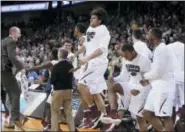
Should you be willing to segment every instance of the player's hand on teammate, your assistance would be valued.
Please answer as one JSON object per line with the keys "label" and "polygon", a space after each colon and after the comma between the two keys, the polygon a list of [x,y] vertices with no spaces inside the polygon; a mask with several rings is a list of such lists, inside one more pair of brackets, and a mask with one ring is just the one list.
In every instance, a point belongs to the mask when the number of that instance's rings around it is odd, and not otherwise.
{"label": "player's hand on teammate", "polygon": [[140,81],[140,84],[143,86],[147,86],[149,84],[149,80],[144,79]]}
{"label": "player's hand on teammate", "polygon": [[131,93],[133,96],[137,96],[140,92],[139,90],[133,89],[132,91],[131,89]]}
{"label": "player's hand on teammate", "polygon": [[80,66],[86,64],[87,62],[87,60],[85,59],[80,61],[79,60],[79,64]]}
{"label": "player's hand on teammate", "polygon": [[75,58],[75,57],[76,56],[72,55],[70,56],[69,57],[69,61],[73,62]]}

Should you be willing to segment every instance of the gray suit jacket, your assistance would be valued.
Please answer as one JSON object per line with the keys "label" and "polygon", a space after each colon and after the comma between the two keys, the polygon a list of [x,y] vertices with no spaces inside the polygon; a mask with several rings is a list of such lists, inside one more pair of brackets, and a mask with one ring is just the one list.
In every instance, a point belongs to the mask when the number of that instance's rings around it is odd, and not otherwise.
{"label": "gray suit jacket", "polygon": [[18,71],[24,68],[23,64],[17,59],[16,54],[16,41],[14,41],[11,37],[7,37],[3,39],[1,45],[1,71],[11,71],[12,73],[12,67],[14,66],[16,67],[16,71]]}

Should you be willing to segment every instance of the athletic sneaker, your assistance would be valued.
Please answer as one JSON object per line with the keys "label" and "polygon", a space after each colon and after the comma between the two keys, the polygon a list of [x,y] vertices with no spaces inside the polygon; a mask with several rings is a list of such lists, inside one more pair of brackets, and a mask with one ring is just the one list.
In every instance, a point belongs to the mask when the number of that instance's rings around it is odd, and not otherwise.
{"label": "athletic sneaker", "polygon": [[42,123],[43,126],[42,131],[44,132],[48,132],[51,128],[51,124],[48,123],[43,120]]}
{"label": "athletic sneaker", "polygon": [[84,122],[84,126],[81,128],[92,128],[94,125],[94,123],[93,123],[91,118],[90,117],[86,118],[86,120]]}
{"label": "athletic sneaker", "polygon": [[8,123],[3,126],[8,129],[14,129],[15,127],[14,123],[12,122]]}
{"label": "athletic sneaker", "polygon": [[78,127],[78,128],[82,128],[85,124],[86,117],[85,119],[84,116],[79,126]]}
{"label": "athletic sneaker", "polygon": [[85,111],[84,114],[84,116],[82,120],[80,125],[77,127],[82,128],[85,124],[85,120],[90,117],[90,111]]}
{"label": "athletic sneaker", "polygon": [[88,111],[84,113],[84,119],[85,117],[84,122],[84,123],[82,127],[80,128],[91,128],[94,124],[91,117],[91,111]]}
{"label": "athletic sneaker", "polygon": [[23,125],[20,121],[14,121],[15,126],[19,129],[17,130],[20,130],[24,132],[25,132]]}
{"label": "athletic sneaker", "polygon": [[112,124],[119,125],[121,122],[121,120],[117,112],[113,111],[112,111],[107,115],[109,116],[105,116],[101,118],[101,122],[107,124]]}
{"label": "athletic sneaker", "polygon": [[97,116],[97,119],[93,122],[93,126],[90,128],[92,129],[96,128],[100,122],[103,116],[104,117],[105,116],[103,112],[98,118]]}

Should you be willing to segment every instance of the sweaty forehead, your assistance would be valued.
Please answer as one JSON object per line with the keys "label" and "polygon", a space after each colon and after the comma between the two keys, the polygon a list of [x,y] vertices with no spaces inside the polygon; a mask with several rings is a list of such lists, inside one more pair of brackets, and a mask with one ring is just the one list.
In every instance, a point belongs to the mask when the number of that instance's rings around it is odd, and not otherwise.
{"label": "sweaty forehead", "polygon": [[97,18],[97,15],[92,15],[91,18],[95,18],[93,19]]}
{"label": "sweaty forehead", "polygon": [[65,43],[65,45],[73,45],[70,43]]}

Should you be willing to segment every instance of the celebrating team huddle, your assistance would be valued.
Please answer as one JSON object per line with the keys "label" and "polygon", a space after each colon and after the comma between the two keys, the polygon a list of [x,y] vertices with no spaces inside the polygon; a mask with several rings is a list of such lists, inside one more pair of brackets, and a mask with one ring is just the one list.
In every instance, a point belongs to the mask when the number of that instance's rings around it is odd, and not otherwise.
{"label": "celebrating team huddle", "polygon": [[[104,9],[97,9],[97,14],[92,14],[90,27],[87,29],[86,38],[80,51],[84,48],[85,59],[80,61],[80,65],[84,65],[81,75],[82,75],[78,82],[79,83],[78,88],[80,92],[82,99],[86,105],[84,108],[84,118],[82,121],[83,125],[80,127],[91,128],[95,128],[99,121],[107,125],[107,130],[111,130],[108,128],[113,126],[111,124],[119,125],[122,121],[117,111],[117,93],[120,94],[124,109],[129,111],[136,116],[139,127],[139,131],[148,131],[147,124],[151,124],[156,131],[173,131],[173,126],[174,122],[172,118],[173,107],[182,107],[184,104],[184,96],[182,96],[184,89],[184,80],[182,75],[184,71],[184,44],[180,42],[173,43],[168,45],[162,42],[162,32],[157,28],[153,28],[149,31],[148,36],[149,43],[154,47],[153,54],[145,43],[140,40],[142,34],[139,29],[133,31],[133,40],[134,44],[132,45],[124,44],[122,50],[122,56],[123,56],[121,73],[118,77],[109,76],[108,82],[108,86],[106,84],[103,75],[106,70],[108,61],[107,62],[108,46],[110,39],[109,31],[104,24]],[[103,90],[107,90],[107,86],[108,88],[108,98],[111,110],[107,113],[105,109],[105,106],[100,95]],[[178,104],[174,101],[178,99]],[[103,114],[98,113],[98,109]],[[180,47],[178,48],[170,48],[172,47]],[[77,52],[77,54],[82,52]],[[89,90],[90,96],[88,93]]]}
{"label": "celebrating team huddle", "polygon": [[[162,33],[160,29],[155,27],[150,29],[148,33],[148,44],[142,41],[142,33],[140,29],[136,29],[132,31],[132,36],[133,44],[124,44],[121,51],[122,61],[121,73],[117,76],[110,74],[106,80],[104,75],[108,67],[108,49],[111,36],[107,27],[106,26],[108,13],[102,8],[96,8],[91,13],[90,25],[87,30],[85,25],[81,23],[76,24],[74,31],[74,36],[78,41],[78,51],[74,54],[67,48],[72,45],[67,45],[71,41],[65,41],[64,46],[59,49],[53,49],[51,60],[39,66],[32,67],[21,71],[22,73],[44,69],[50,69],[50,77],[53,90],[48,99],[51,109],[51,119],[47,119],[47,122],[51,122],[51,131],[59,131],[58,124],[59,116],[57,116],[61,111],[65,111],[66,120],[70,131],[78,131],[76,127],[71,114],[72,83],[73,75],[74,77],[83,108],[83,117],[78,128],[97,128],[98,124],[103,124],[103,131],[112,131],[122,123],[122,119],[128,111],[132,117],[136,119],[138,125],[137,128],[140,132],[147,132],[149,124],[155,131],[174,131],[174,127],[179,117],[176,113],[179,109],[184,107],[184,42],[177,41],[177,42],[167,45],[162,41]],[[118,113],[121,105],[122,109],[122,116]],[[148,45],[152,46],[153,50],[152,52],[148,47]],[[58,100],[61,95],[62,97],[61,101]],[[62,68],[63,67],[64,71],[58,69]]]}

